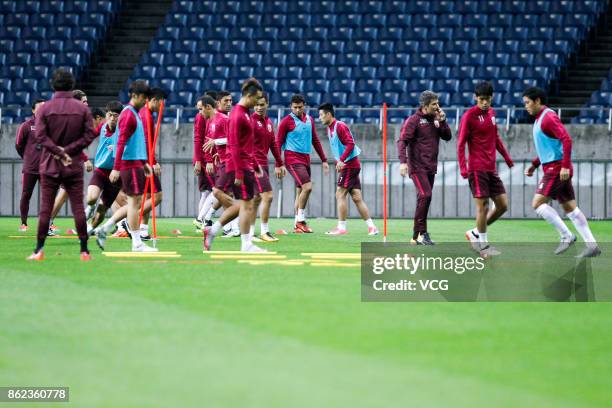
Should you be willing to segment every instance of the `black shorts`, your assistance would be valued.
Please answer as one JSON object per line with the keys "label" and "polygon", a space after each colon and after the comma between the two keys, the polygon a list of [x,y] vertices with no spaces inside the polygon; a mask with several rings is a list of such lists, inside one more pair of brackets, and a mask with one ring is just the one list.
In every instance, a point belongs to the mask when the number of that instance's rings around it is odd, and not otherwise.
{"label": "black shorts", "polygon": [[[242,173],[244,174],[242,183],[239,187],[232,183],[233,188],[234,198],[240,200],[248,201],[254,198],[255,194],[257,194],[257,184],[256,180],[255,173],[251,171],[246,170]],[[233,171],[227,174],[231,174],[233,179],[235,173]]]}
{"label": "black shorts", "polygon": [[359,174],[360,176],[360,168],[343,168],[338,174],[338,179],[337,186],[346,189],[350,191],[354,189],[361,189],[360,179]]}
{"label": "black shorts", "polygon": [[473,172],[470,172],[468,178],[470,188],[474,198],[489,198],[498,196],[506,193],[506,191],[503,183],[496,172],[488,172],[477,171]]}
{"label": "black shorts", "polygon": [[268,192],[272,191],[272,188],[269,175],[269,169],[267,165],[265,166],[261,166],[263,170],[262,175],[261,177],[256,177],[255,179],[257,187],[257,191],[260,193]]}

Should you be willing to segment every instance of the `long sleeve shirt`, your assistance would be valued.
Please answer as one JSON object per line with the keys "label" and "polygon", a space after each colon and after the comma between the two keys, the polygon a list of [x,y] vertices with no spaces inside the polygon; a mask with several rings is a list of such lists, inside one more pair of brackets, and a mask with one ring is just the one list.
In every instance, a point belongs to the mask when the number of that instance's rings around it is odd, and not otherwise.
{"label": "long sleeve shirt", "polygon": [[[147,155],[149,158],[149,152],[150,148],[149,143],[149,137],[152,143],[154,142],[155,126],[152,113],[146,104],[138,112],[140,118],[143,125],[144,130],[146,147],[147,151]],[[152,161],[149,160],[150,164],[152,162],[153,165],[157,163],[155,155],[155,148],[153,151]]]}
{"label": "long sleeve shirt", "polygon": [[131,110],[125,109],[121,114],[118,121],[119,131],[119,135],[117,145],[117,150],[113,170],[125,170],[142,167],[144,166],[145,162],[141,160],[124,160],[122,159],[126,145],[131,137],[133,136],[137,128],[137,119]]}
{"label": "long sleeve shirt", "polygon": [[[496,172],[496,151],[499,151],[506,162],[510,167],[514,164],[499,135],[497,126],[495,120],[495,112],[492,108],[485,111],[475,106],[465,112],[461,119],[458,138],[457,152],[460,169],[462,175],[477,171],[488,172]],[[468,150],[468,162],[466,166],[465,148],[467,144]]]}
{"label": "long sleeve shirt", "polygon": [[337,122],[336,129],[336,133],[341,143],[345,146],[345,150],[338,160],[345,163],[345,168],[360,168],[360,162],[358,156],[356,156],[347,162],[346,160],[352,152],[356,145],[353,137],[347,125],[334,119],[329,126],[329,131],[332,132],[334,127]]}
{"label": "long sleeve shirt", "polygon": [[409,173],[419,172],[436,173],[437,169],[439,142],[440,139],[447,141],[452,137],[450,128],[447,122],[437,122],[433,116],[424,114],[420,108],[417,113],[407,118],[402,127],[400,138],[397,143],[399,159],[401,163],[408,163]]}
{"label": "long sleeve shirt", "polygon": [[[549,137],[558,139],[562,142],[563,157],[560,162],[556,162],[548,163],[544,165],[545,170],[554,166],[565,168],[572,170],[571,156],[572,150],[572,139],[556,113],[550,111],[544,118],[541,123],[541,130]],[[546,106],[543,106],[540,112],[535,116],[537,121],[547,108]],[[533,166],[538,167],[541,163],[537,156],[532,162]]]}
{"label": "long sleeve shirt", "polygon": [[[93,120],[90,110],[82,103],[72,97],[72,92],[55,92],[52,99],[38,109],[35,121],[35,130],[36,142],[43,146],[39,168],[39,173],[53,177],[75,174],[83,171],[81,155],[84,149],[91,144],[95,137],[93,126]],[[62,156],[63,152],[73,158],[73,163],[65,168],[60,161],[52,156]]]}
{"label": "long sleeve shirt", "polygon": [[207,122],[205,118],[198,112],[194,119],[194,145],[193,164],[199,161],[203,164],[205,160],[203,149],[204,141],[205,143],[204,137],[205,138]]}
{"label": "long sleeve shirt", "polygon": [[16,151],[23,160],[22,172],[29,174],[38,174],[42,147],[36,140],[35,135],[35,118],[33,117],[24,122],[18,129],[15,143]]}
{"label": "long sleeve shirt", "polygon": [[[277,145],[282,147],[286,140],[287,134],[295,129],[295,123],[292,117],[289,115],[282,119],[279,125],[277,133]],[[310,155],[286,150],[284,152],[285,163],[289,165],[298,164],[310,165]],[[311,119],[312,127],[312,144],[322,162],[326,162],[327,159],[314,125],[314,120]],[[304,113],[301,119],[305,123],[308,116]]]}
{"label": "long sleeve shirt", "polygon": [[257,163],[263,167],[268,165],[268,152],[271,151],[275,160],[275,166],[280,168],[283,164],[279,146],[276,141],[273,123],[268,116],[261,116],[254,112],[251,117],[254,129],[255,145],[255,150],[254,152]]}
{"label": "long sleeve shirt", "polygon": [[253,171],[257,165],[254,154],[254,132],[249,109],[237,103],[231,111],[229,120],[228,143],[228,148],[230,159],[226,166],[228,172],[235,171],[235,177],[242,179],[245,171]]}
{"label": "long sleeve shirt", "polygon": [[[215,140],[215,149],[221,163],[225,164],[227,166],[231,158],[228,153],[228,145],[229,117],[224,113],[217,111],[212,119],[208,121],[206,133],[207,137]],[[206,156],[206,161],[210,163],[211,156]]]}

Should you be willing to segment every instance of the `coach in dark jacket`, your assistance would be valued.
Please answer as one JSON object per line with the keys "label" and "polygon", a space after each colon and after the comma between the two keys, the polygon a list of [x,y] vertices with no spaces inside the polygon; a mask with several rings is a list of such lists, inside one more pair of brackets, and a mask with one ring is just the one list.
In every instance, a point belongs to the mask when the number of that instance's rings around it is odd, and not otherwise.
{"label": "coach in dark jacket", "polygon": [[87,244],[87,231],[83,200],[83,173],[82,152],[94,139],[93,121],[90,111],[87,106],[73,98],[72,91],[74,84],[74,78],[68,70],[58,69],[53,73],[51,84],[55,92],[52,99],[42,106],[36,116],[35,129],[36,140],[43,148],[39,168],[41,188],[41,202],[38,229],[38,241],[35,251],[29,259],[41,261],[44,257],[42,251],[49,226],[50,217],[56,194],[61,184],[68,193],[77,231],[81,245],[81,260],[90,260]]}
{"label": "coach in dark jacket", "polygon": [[420,96],[419,100],[420,106],[418,111],[413,115],[407,118],[402,127],[400,138],[398,142],[398,150],[400,162],[400,173],[403,178],[408,174],[415,184],[417,195],[417,203],[414,218],[413,237],[411,243],[421,245],[433,245],[427,230],[427,216],[431,201],[432,191],[437,170],[439,142],[440,138],[446,141],[451,140],[451,131],[446,121],[446,113],[440,108],[438,95],[431,91],[424,91]]}

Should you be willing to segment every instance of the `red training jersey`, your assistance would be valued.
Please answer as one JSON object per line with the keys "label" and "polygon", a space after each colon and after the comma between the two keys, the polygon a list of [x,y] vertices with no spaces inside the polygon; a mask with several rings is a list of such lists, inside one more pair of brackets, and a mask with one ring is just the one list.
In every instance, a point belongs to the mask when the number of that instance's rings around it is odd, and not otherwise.
{"label": "red training jersey", "polygon": [[231,111],[229,120],[228,147],[230,159],[227,163],[226,168],[228,172],[235,171],[235,177],[242,179],[245,171],[253,171],[257,165],[254,155],[254,132],[249,109],[237,103]]}
{"label": "red training jersey", "polygon": [[283,164],[280,149],[276,141],[274,133],[274,128],[272,120],[267,116],[261,116],[254,112],[251,117],[254,129],[255,147],[254,152],[257,163],[262,166],[268,166],[268,152],[271,151],[275,159],[275,166],[280,168]]}

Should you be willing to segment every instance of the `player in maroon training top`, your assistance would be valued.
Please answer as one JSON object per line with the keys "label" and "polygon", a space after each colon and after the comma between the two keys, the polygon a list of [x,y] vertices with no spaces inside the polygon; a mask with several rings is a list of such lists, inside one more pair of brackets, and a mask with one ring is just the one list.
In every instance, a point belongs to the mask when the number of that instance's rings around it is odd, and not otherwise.
{"label": "player in maroon training top", "polygon": [[[148,153],[149,147],[149,137],[153,143],[155,132],[155,123],[153,119],[153,113],[159,114],[161,103],[168,98],[168,93],[164,90],[160,88],[152,88],[150,92],[149,100],[142,109],[139,110],[138,113],[143,124]],[[161,166],[157,161],[155,155],[155,151],[153,151],[153,170],[155,194],[155,206],[157,207],[161,204],[163,197],[161,181]],[[148,230],[148,223],[150,214],[152,207],[152,202],[149,191],[143,212],[142,222],[140,225],[140,232],[142,240],[146,241],[151,239]]]}
{"label": "player in maroon training top", "polygon": [[39,170],[41,185],[41,200],[37,239],[37,244],[33,254],[27,259],[34,260],[40,260],[44,259],[43,249],[48,230],[53,203],[60,185],[63,184],[68,194],[81,246],[81,260],[91,260],[87,245],[88,236],[83,201],[83,192],[84,186],[81,156],[82,152],[95,138],[93,130],[93,119],[88,108],[74,99],[71,91],[74,86],[74,78],[68,70],[58,69],[53,72],[52,85],[55,92],[53,98],[42,106],[37,113],[35,125],[35,134],[36,142],[42,145],[43,149],[40,161]]}
{"label": "player in maroon training top", "polygon": [[[275,160],[275,175],[279,179],[285,176],[286,169],[283,163],[279,147],[276,141],[273,122],[267,115],[267,111],[269,104],[268,94],[264,92],[264,97],[260,99],[255,107],[255,111],[252,115],[255,141],[255,157],[257,162],[263,171],[262,176],[256,179],[259,194],[256,198],[255,205],[255,214],[261,203],[260,223],[261,233],[259,238],[265,242],[275,242],[279,240],[269,231],[269,213],[271,204],[273,200],[273,191],[270,181],[268,161],[268,152],[272,152]],[[251,228],[251,235],[254,235],[255,219]]]}
{"label": "player in maroon training top", "polygon": [[28,231],[27,220],[29,210],[30,200],[37,182],[39,181],[39,165],[42,146],[36,142],[35,135],[35,119],[37,110],[46,102],[42,99],[37,99],[32,104],[32,117],[25,121],[19,128],[17,134],[15,143],[16,151],[23,160],[22,173],[22,192],[20,202],[21,225],[19,231],[24,232]]}
{"label": "player in maroon training top", "polygon": [[314,147],[322,162],[324,173],[328,175],[329,169],[326,156],[316,132],[314,119],[305,112],[305,97],[300,94],[294,94],[291,98],[290,106],[291,110],[290,114],[281,121],[278,128],[277,137],[278,144],[284,152],[285,165],[295,181],[296,189],[294,233],[312,233],[312,229],[307,225],[305,211],[312,188],[310,158],[312,147]]}
{"label": "player in maroon training top", "polygon": [[225,210],[219,220],[211,227],[206,227],[204,231],[204,249],[210,250],[214,238],[221,230],[222,226],[234,219],[239,215],[240,219],[241,251],[254,252],[260,252],[264,251],[252,243],[249,231],[255,215],[254,197],[257,193],[255,177],[261,176],[261,170],[255,159],[254,151],[254,134],[250,111],[263,96],[263,89],[260,83],[254,78],[249,78],[241,85],[242,96],[239,102],[232,110],[230,117],[228,137],[228,148],[231,159],[228,163],[227,173],[234,176],[233,194],[237,201],[229,208]]}
{"label": "player in maroon training top", "polygon": [[[508,199],[503,183],[497,173],[496,162],[496,151],[499,151],[509,167],[513,167],[514,164],[499,135],[496,123],[495,111],[490,107],[494,88],[490,82],[482,82],[476,86],[474,93],[476,102],[475,106],[465,112],[462,117],[459,132],[457,149],[460,173],[463,178],[468,178],[470,187],[477,208],[476,217],[476,227],[466,232],[466,237],[472,244],[473,249],[487,255],[497,255],[501,252],[489,245],[487,235],[487,226],[492,224],[506,212],[508,204]],[[489,198],[493,201],[495,207],[489,211]],[[466,144],[468,149],[468,162],[466,165],[465,150]]]}
{"label": "player in maroon training top", "polygon": [[427,230],[427,216],[432,197],[432,191],[438,164],[439,139],[447,141],[451,140],[451,131],[446,120],[446,113],[440,108],[438,95],[428,90],[421,93],[419,100],[420,106],[417,112],[406,120],[402,127],[398,146],[400,165],[400,175],[404,178],[407,174],[414,182],[417,192],[417,203],[414,218],[413,236],[410,243],[414,244],[434,245]]}
{"label": "player in maroon training top", "polygon": [[546,92],[539,88],[532,87],[525,90],[523,94],[523,102],[528,113],[536,118],[533,127],[533,137],[538,157],[534,159],[531,166],[525,170],[525,174],[531,177],[538,166],[543,165],[544,174],[538,185],[532,204],[537,214],[553,225],[560,235],[560,243],[554,254],[560,254],[564,252],[576,241],[576,237],[565,224],[555,209],[549,205],[551,200],[557,200],[583,239],[586,245],[579,257],[594,257],[600,255],[601,251],[590,229],[586,217],[578,207],[575,198],[574,190],[571,182],[573,171],[571,160],[572,140],[556,113],[545,105],[547,97]]}
{"label": "player in maroon training top", "polygon": [[368,235],[378,235],[378,230],[370,217],[368,208],[362,197],[361,185],[359,176],[361,168],[359,157],[361,151],[356,144],[351,132],[346,124],[335,119],[334,106],[330,103],[325,103],[319,106],[319,118],[322,124],[326,126],[332,154],[336,160],[336,168],[338,175],[336,194],[338,214],[338,226],[325,234],[332,235],[342,235],[347,234],[346,220],[348,213],[348,206],[347,195],[350,194],[353,201],[368,228]]}

